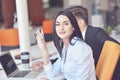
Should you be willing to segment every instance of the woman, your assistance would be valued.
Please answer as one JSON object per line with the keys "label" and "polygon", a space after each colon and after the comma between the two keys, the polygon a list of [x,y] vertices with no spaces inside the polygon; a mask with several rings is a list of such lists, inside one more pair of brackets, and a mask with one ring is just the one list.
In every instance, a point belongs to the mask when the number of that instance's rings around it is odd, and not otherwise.
{"label": "woman", "polygon": [[45,42],[44,38],[41,36],[39,36],[43,34],[38,30],[36,33],[37,34],[36,38],[38,43],[38,45],[42,52],[44,69],[46,71],[47,75],[50,80],[54,80],[54,76],[61,72],[63,73],[65,78],[68,80],[96,80],[95,75],[94,58],[93,60],[92,52],[91,48],[83,41],[81,31],[80,33],[79,27],[76,20],[74,16],[71,12],[67,11],[61,11],[61,12],[57,14],[54,20],[53,31],[53,40],[56,47],[59,53],[58,56],[58,60],[52,65],[50,61],[49,55]]}

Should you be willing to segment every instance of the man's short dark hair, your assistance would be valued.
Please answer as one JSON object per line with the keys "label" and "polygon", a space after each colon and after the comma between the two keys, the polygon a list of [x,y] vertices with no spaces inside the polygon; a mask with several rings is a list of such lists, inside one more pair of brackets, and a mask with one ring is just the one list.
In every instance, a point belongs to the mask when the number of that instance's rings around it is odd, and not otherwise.
{"label": "man's short dark hair", "polygon": [[87,8],[80,6],[72,6],[72,7],[65,9],[71,11],[76,17],[78,19],[82,18],[88,26],[88,12]]}

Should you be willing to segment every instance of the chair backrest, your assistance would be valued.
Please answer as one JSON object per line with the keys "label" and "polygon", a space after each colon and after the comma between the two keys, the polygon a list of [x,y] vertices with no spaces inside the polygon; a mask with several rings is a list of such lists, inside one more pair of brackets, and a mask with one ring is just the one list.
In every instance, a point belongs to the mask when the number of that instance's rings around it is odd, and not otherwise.
{"label": "chair backrest", "polygon": [[42,24],[42,27],[44,34],[52,34],[53,21],[54,20],[44,20]]}
{"label": "chair backrest", "polygon": [[18,29],[10,28],[12,29],[8,29],[0,30],[0,45],[3,46],[19,46],[19,42]]}
{"label": "chair backrest", "polygon": [[98,80],[112,80],[112,77],[117,63],[120,56],[120,45],[114,42],[110,41],[105,41],[105,42],[100,55],[96,68],[96,74],[98,78]]}

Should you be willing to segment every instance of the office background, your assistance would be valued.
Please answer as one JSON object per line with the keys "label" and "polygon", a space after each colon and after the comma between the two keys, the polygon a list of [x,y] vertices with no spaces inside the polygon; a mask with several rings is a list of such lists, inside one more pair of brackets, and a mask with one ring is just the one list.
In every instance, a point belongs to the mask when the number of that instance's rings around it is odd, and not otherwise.
{"label": "office background", "polygon": [[[113,33],[113,35],[117,33],[118,34],[120,34],[120,0],[89,0],[73,0],[75,1],[69,0],[27,0],[28,10],[29,25],[30,31],[30,43],[32,44],[36,44],[35,36],[34,33],[37,28],[43,26],[44,21],[48,20],[52,20],[54,15],[59,11],[64,9],[70,7],[70,6],[79,5],[83,6],[87,8],[89,13],[89,24],[94,26],[96,27],[100,27],[106,30],[107,33]],[[17,22],[16,5],[16,0],[0,0],[0,30],[4,30],[13,28],[17,28]],[[46,41],[48,41],[52,40],[52,36],[50,31],[46,33],[45,32],[45,37]],[[8,48],[3,48],[6,49]]]}
{"label": "office background", "polygon": [[[28,4],[28,12],[30,24],[31,22],[33,26],[35,26],[42,25],[42,21],[46,19],[51,19],[56,12],[65,8],[75,5],[81,5],[87,7],[89,12],[89,20],[91,25],[91,16],[95,13],[95,9],[97,8],[99,12],[103,17],[104,23],[105,26],[110,24],[112,26],[118,26],[116,25],[120,24],[120,13],[119,15],[120,9],[119,11],[120,5],[120,0],[89,0],[91,1],[87,0],[73,0],[75,1],[67,0],[56,0],[58,1],[54,0],[27,0]],[[14,14],[16,11],[16,7],[15,0],[0,0],[0,27],[1,29],[6,28],[12,28],[14,23]],[[113,19],[114,16],[114,21]],[[116,9],[116,13],[115,11]],[[113,18],[110,18],[111,17]],[[109,19],[106,19],[107,18]]]}

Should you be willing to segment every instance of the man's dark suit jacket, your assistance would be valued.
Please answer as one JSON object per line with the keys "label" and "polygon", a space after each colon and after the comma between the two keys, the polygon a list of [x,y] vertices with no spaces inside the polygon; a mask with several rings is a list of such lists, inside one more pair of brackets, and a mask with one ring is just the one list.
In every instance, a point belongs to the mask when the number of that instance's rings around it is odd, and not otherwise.
{"label": "man's dark suit jacket", "polygon": [[[96,27],[88,26],[86,30],[85,37],[85,42],[89,45],[90,45],[93,51],[93,57],[95,61],[95,68],[96,66],[96,65],[98,61],[101,51],[105,41],[108,40],[115,42],[119,44],[119,42],[118,42],[109,36],[103,29]],[[115,72],[112,80],[116,80],[120,80],[120,59],[119,59]],[[53,60],[52,62],[54,62]],[[118,78],[119,76],[119,79]]]}
{"label": "man's dark suit jacket", "polygon": [[90,45],[93,51],[93,56],[95,60],[95,67],[97,63],[101,52],[103,46],[105,41],[108,40],[118,43],[118,42],[109,36],[103,29],[96,27],[88,26],[87,30],[86,31],[85,38],[85,42],[89,45]]}
{"label": "man's dark suit jacket", "polygon": [[[91,46],[91,47],[93,51],[93,56],[95,60],[95,67],[96,67],[100,54],[105,41],[108,40],[115,42],[119,44],[120,44],[120,43],[115,40],[108,35],[103,29],[96,27],[88,26],[88,27],[86,31],[85,38],[86,43]],[[114,74],[114,75],[112,80],[120,80],[120,57],[117,64]]]}

